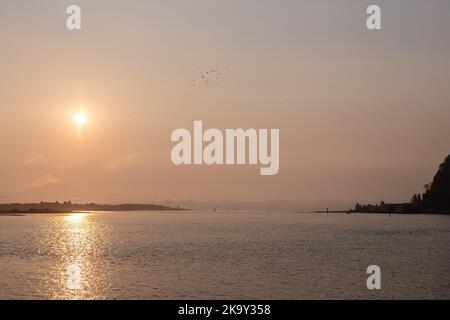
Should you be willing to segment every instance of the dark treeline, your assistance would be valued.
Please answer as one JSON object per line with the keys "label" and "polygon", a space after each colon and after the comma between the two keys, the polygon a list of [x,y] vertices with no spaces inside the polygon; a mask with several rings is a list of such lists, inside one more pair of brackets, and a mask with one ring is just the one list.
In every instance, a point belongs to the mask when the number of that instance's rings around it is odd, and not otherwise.
{"label": "dark treeline", "polygon": [[418,193],[413,195],[409,203],[385,203],[383,200],[380,204],[374,205],[368,204],[366,205],[356,204],[352,212],[371,213],[431,213],[450,214],[450,154],[439,167],[431,183],[424,186],[424,193]]}
{"label": "dark treeline", "polygon": [[99,204],[93,203],[79,204],[68,201],[61,202],[55,201],[57,202],[24,203],[14,203],[0,204],[0,212],[61,212],[68,211],[66,212],[79,211],[153,211],[176,210],[183,210],[185,209],[175,208],[160,205],[150,204]]}

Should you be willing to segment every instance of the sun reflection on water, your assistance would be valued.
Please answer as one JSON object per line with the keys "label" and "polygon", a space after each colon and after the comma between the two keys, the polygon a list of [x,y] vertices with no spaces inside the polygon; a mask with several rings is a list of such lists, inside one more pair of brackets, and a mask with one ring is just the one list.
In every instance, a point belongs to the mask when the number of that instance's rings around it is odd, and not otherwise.
{"label": "sun reflection on water", "polygon": [[71,290],[78,290],[82,288],[81,286],[82,276],[82,270],[78,264],[74,263],[75,264],[70,264],[68,268],[67,269],[67,278],[68,276],[67,283],[67,288]]}
{"label": "sun reflection on water", "polygon": [[[88,242],[89,230],[89,226],[86,225],[87,218],[90,216],[86,213],[74,213],[65,217],[65,221],[68,223],[67,228],[67,235],[70,244],[75,248],[83,247]],[[67,267],[66,274],[67,279],[66,284],[67,289],[72,290],[79,290],[83,289],[83,271],[86,267],[87,262],[85,261],[84,252],[81,250],[74,250],[75,255],[69,257],[69,263]],[[78,298],[76,291],[74,298]]]}
{"label": "sun reflection on water", "polygon": [[73,213],[65,217],[65,220],[71,223],[78,223],[84,221],[89,215],[89,213]]}
{"label": "sun reflection on water", "polygon": [[56,299],[103,299],[106,286],[102,269],[104,263],[103,252],[107,246],[108,238],[107,228],[97,218],[97,214],[85,213],[72,213],[70,214],[54,218],[46,231],[42,240],[49,250],[48,253],[53,260],[52,266],[47,274],[45,287],[49,298]]}

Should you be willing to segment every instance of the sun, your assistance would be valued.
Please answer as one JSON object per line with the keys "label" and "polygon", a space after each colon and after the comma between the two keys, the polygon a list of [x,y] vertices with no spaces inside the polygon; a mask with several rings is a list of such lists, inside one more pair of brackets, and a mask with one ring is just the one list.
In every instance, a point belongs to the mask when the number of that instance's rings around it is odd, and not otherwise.
{"label": "sun", "polygon": [[86,124],[88,120],[87,115],[83,112],[79,112],[75,114],[74,119],[75,123],[80,126],[82,126]]}

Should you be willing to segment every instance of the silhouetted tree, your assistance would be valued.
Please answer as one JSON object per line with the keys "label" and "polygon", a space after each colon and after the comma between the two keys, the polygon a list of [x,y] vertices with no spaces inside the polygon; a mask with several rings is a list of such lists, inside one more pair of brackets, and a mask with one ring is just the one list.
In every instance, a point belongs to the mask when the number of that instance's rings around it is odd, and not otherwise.
{"label": "silhouetted tree", "polygon": [[422,198],[422,202],[425,208],[431,209],[435,211],[450,213],[450,154],[440,166],[433,179],[432,185],[425,185],[425,192]]}

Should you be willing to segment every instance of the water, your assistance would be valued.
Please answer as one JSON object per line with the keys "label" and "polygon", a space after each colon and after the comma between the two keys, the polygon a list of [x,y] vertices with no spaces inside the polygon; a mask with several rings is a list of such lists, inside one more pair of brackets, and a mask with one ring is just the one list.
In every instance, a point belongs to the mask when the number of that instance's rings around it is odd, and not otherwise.
{"label": "water", "polygon": [[[218,212],[214,213],[190,212],[105,212],[90,214],[0,216],[0,299],[252,299],[310,299],[323,298],[412,299],[450,298],[450,216],[426,215],[404,215],[332,214],[316,214],[265,212]],[[366,267],[373,264],[381,266],[381,290],[369,291],[366,286]]]}

